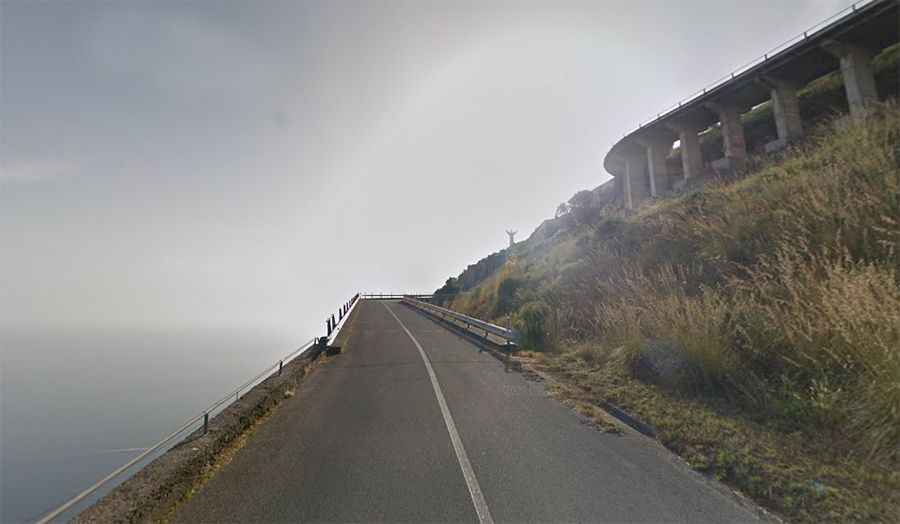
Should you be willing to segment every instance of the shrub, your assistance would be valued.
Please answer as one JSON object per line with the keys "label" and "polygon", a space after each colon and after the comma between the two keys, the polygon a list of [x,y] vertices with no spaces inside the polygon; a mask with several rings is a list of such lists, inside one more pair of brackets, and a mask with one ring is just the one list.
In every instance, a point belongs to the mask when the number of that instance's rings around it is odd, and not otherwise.
{"label": "shrub", "polygon": [[550,322],[551,310],[549,306],[543,302],[539,301],[532,301],[523,305],[516,316],[515,325],[520,334],[520,345],[523,349],[533,351],[544,351],[549,349],[549,343],[550,339],[548,330]]}
{"label": "shrub", "polygon": [[499,317],[508,313],[514,309],[517,292],[525,282],[520,278],[510,276],[502,280],[498,286],[497,295],[497,301],[494,314],[494,317]]}

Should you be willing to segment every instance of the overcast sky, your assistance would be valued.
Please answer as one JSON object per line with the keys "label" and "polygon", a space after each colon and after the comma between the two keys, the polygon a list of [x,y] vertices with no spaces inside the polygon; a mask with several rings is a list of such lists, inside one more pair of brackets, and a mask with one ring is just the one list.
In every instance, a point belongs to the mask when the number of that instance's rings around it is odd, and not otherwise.
{"label": "overcast sky", "polygon": [[602,158],[618,137],[647,117],[852,2],[848,0],[682,1],[357,2],[1,0],[2,73],[0,80],[0,269],[0,323],[42,327],[85,325],[197,326],[246,325],[295,332],[300,340],[320,329],[324,314],[357,290],[431,291],[472,262],[506,245],[505,228],[517,229],[522,239],[577,190],[595,187],[607,179]]}

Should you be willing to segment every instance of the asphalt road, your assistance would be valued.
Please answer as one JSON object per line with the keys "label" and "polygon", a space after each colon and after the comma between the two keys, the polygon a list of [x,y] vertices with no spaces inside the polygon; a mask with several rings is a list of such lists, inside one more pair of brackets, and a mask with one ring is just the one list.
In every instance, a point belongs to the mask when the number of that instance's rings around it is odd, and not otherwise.
{"label": "asphalt road", "polygon": [[315,371],[295,394],[255,431],[241,451],[175,513],[176,522],[284,522],[288,521],[531,522],[754,522],[758,517],[721,490],[681,465],[666,451],[639,436],[601,434],[566,407],[546,395],[543,386],[505,369],[498,361],[463,338],[398,302],[364,301],[359,304],[347,350]]}

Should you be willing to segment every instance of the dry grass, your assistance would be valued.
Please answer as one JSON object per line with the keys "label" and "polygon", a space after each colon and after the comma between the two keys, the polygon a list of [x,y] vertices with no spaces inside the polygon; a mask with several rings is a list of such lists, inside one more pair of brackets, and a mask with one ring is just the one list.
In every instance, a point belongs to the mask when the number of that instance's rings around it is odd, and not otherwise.
{"label": "dry grass", "polygon": [[[900,444],[900,302],[897,243],[900,233],[900,171],[897,160],[900,141],[900,109],[889,103],[862,124],[840,119],[787,161],[769,166],[737,184],[715,186],[640,218],[641,228],[658,228],[662,233],[619,259],[616,273],[599,275],[602,298],[580,307],[592,310],[596,321],[593,339],[602,347],[625,346],[632,355],[654,340],[672,341],[695,371],[688,386],[751,405],[772,415],[795,419],[801,410],[809,431],[829,430],[842,436],[850,451],[865,451],[871,457],[896,461]],[[691,252],[690,261],[678,261],[677,254]]]}
{"label": "dry grass", "polygon": [[[524,303],[542,302],[551,310],[550,346],[580,349],[533,362],[565,371],[560,380],[587,387],[591,393],[623,404],[656,425],[665,444],[694,463],[790,518],[803,521],[888,520],[900,513],[900,291],[900,111],[894,102],[879,106],[861,123],[844,116],[816,129],[807,143],[740,180],[714,184],[682,198],[654,203],[626,220],[607,218],[591,227],[580,227],[530,259],[527,245],[521,245],[518,273],[531,287],[519,291]],[[663,388],[636,380],[632,371],[649,346],[662,343],[686,366],[676,382]],[[473,292],[482,304],[489,304],[500,280]],[[477,304],[459,304],[461,310],[478,313]]]}
{"label": "dry grass", "polygon": [[756,367],[778,365],[780,378],[791,385],[793,399],[803,403],[809,423],[815,427],[837,428],[847,441],[847,451],[861,451],[885,461],[896,461],[900,452],[900,290],[897,285],[897,276],[892,267],[856,261],[846,253],[820,254],[800,243],[793,246],[784,246],[772,259],[764,259],[751,271],[748,280],[736,283],[743,322],[738,326],[744,347],[753,353],[747,360]]}

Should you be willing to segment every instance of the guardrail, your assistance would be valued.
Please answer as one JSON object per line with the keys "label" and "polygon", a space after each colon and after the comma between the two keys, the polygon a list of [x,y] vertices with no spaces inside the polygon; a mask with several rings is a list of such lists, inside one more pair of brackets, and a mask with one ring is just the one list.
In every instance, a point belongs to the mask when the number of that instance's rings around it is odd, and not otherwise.
{"label": "guardrail", "polygon": [[342,305],[338,310],[336,315],[334,314],[330,315],[326,320],[326,337],[330,337],[337,327],[343,320],[345,316],[348,316],[353,306],[360,297],[360,293],[356,293],[353,297]]}
{"label": "guardrail", "polygon": [[399,294],[395,293],[391,294],[377,293],[362,293],[359,298],[381,300],[399,300],[408,297],[419,299],[429,300],[433,298],[433,294]]}
{"label": "guardrail", "polygon": [[445,320],[451,320],[457,323],[464,325],[467,330],[476,334],[487,340],[492,335],[503,340],[510,349],[518,343],[519,335],[517,331],[510,328],[505,328],[455,311],[418,300],[410,295],[402,298],[401,302],[421,310],[426,311]]}
{"label": "guardrail", "polygon": [[180,436],[186,436],[198,430],[202,430],[202,434],[207,434],[210,418],[220,413],[234,402],[238,401],[241,395],[272,376],[281,374],[285,365],[315,347],[323,348],[336,336],[344,320],[348,317],[361,294],[357,293],[338,310],[338,319],[333,315],[329,317],[326,336],[313,338],[302,346],[288,354],[205,409],[201,413],[185,422],[177,429],[92,485],[42,517],[36,524],[46,524],[55,519],[80,502],[154,453],[161,450]]}
{"label": "guardrail", "polygon": [[861,0],[824,19],[810,27],[800,34],[781,43],[762,55],[744,64],[731,72],[689,95],[646,121],[641,121],[635,129],[624,134],[626,137],[631,133],[656,122],[666,117],[685,105],[732,80],[756,66],[775,58],[777,54],[788,49],[796,44],[815,36],[819,32],[852,15],[861,7],[866,7],[881,0]]}

